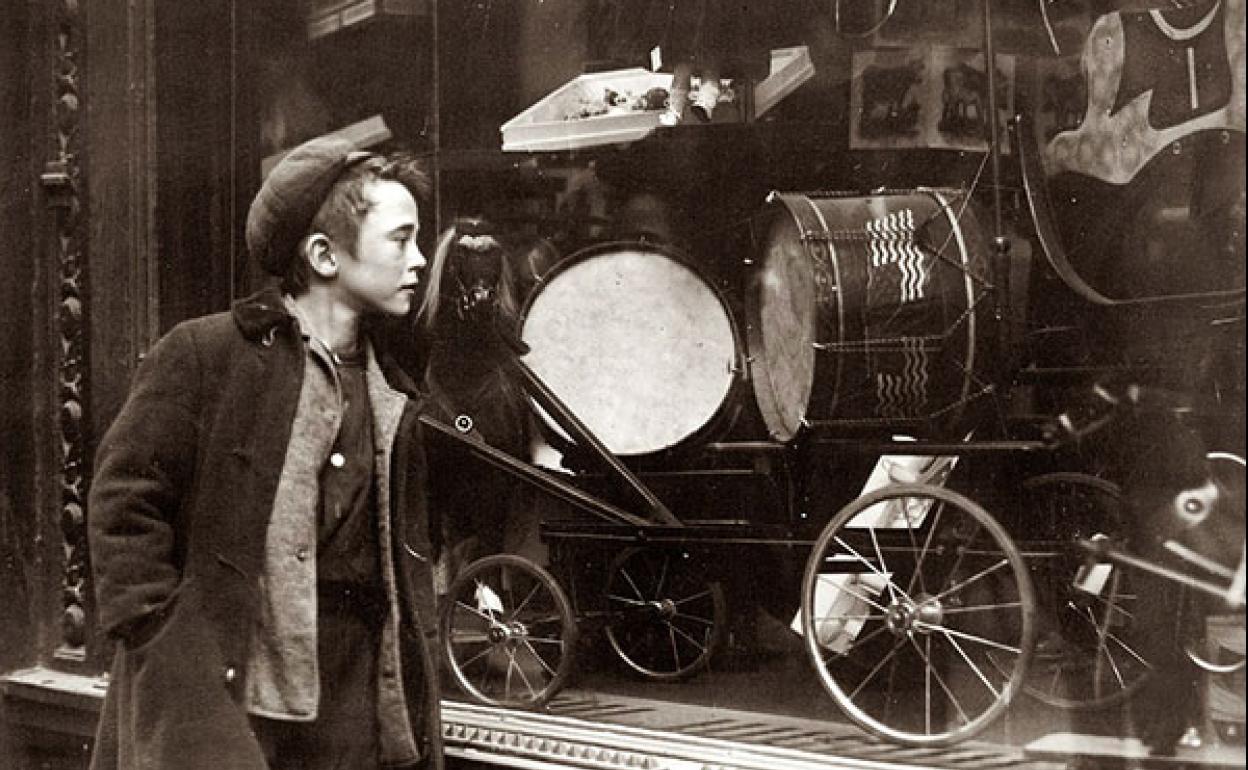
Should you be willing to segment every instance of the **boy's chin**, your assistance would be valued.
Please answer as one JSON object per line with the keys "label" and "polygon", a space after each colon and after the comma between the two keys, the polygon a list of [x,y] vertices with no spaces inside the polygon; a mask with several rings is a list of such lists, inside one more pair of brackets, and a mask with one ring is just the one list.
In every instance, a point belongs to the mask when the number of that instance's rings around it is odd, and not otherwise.
{"label": "boy's chin", "polygon": [[407,316],[413,311],[415,304],[409,297],[406,300],[398,299],[389,303],[374,305],[372,310],[377,314],[385,316],[389,318],[402,318]]}

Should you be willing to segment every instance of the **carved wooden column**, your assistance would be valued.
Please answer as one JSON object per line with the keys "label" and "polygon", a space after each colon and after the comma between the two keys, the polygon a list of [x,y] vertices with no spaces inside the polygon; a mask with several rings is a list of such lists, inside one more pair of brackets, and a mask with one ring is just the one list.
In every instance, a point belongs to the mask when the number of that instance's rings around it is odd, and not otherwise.
{"label": "carved wooden column", "polygon": [[60,639],[55,654],[58,659],[85,660],[89,626],[88,560],[85,527],[85,502],[89,465],[87,414],[89,391],[88,329],[86,307],[88,302],[86,232],[89,216],[82,159],[83,71],[84,18],[78,0],[59,0],[50,18],[53,49],[51,150],[40,177],[49,214],[50,239],[56,272],[51,282],[53,308],[48,318],[50,336],[56,343],[48,362],[56,373],[58,406],[52,433],[59,466],[54,489],[59,487],[59,522],[62,539]]}

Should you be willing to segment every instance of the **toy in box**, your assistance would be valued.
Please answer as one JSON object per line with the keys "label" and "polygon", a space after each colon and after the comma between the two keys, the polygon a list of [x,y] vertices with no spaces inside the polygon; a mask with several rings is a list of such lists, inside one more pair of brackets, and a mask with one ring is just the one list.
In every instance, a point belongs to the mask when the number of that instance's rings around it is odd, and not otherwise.
{"label": "toy in box", "polygon": [[[584,74],[577,76],[501,126],[503,151],[544,151],[567,150],[616,143],[632,142],[643,138],[661,126],[684,122],[698,122],[686,114],[673,121],[668,114],[673,77],[671,73],[653,72],[640,68]],[[738,87],[738,80],[720,80],[716,108],[710,122],[743,122],[748,120],[747,89]],[[702,82],[695,78],[691,84],[688,105],[695,102]]]}

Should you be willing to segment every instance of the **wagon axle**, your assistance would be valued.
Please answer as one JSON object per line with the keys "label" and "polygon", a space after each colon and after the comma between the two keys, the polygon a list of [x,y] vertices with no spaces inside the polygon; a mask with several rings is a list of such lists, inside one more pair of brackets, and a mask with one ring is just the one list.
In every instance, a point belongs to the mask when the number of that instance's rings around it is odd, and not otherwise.
{"label": "wagon axle", "polygon": [[941,627],[944,619],[944,608],[939,598],[932,596],[923,596],[917,602],[900,596],[888,605],[885,615],[885,624],[892,633],[898,636],[914,631],[922,633],[929,633]]}
{"label": "wagon axle", "polygon": [[514,645],[529,636],[529,630],[523,623],[516,621],[498,622],[491,625],[486,634],[490,643],[496,645],[507,643]]}

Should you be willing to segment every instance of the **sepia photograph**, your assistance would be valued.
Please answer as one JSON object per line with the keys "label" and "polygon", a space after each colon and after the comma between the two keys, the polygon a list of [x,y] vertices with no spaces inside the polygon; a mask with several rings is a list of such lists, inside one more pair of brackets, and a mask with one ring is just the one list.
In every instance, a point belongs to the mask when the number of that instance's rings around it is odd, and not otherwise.
{"label": "sepia photograph", "polygon": [[1245,0],[16,0],[0,11],[0,388],[0,768],[42,770],[1245,770]]}

